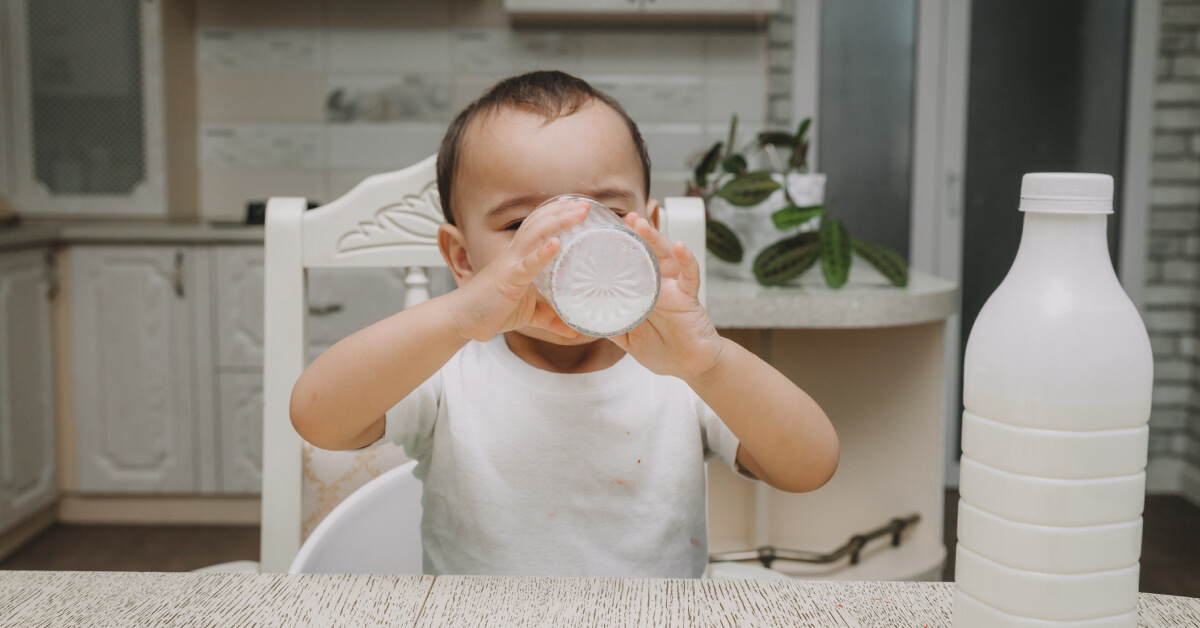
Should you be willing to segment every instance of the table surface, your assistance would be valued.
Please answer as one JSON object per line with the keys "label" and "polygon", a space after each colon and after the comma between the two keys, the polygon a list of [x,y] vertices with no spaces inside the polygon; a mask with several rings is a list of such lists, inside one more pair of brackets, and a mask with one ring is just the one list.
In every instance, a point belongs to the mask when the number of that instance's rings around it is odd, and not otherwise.
{"label": "table surface", "polygon": [[[768,580],[699,580],[429,576],[238,574],[0,571],[0,626],[367,626],[441,626],[445,625],[560,626],[778,626],[824,628],[950,628],[954,583],[796,581]],[[1200,599],[1143,594],[1139,595],[1139,625],[1146,628],[1200,626]]]}

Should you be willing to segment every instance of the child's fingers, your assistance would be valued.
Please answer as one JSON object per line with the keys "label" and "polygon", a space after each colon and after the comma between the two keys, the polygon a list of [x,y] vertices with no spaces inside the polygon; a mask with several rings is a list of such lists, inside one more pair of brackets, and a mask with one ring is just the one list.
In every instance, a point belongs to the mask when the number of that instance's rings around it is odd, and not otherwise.
{"label": "child's fingers", "polygon": [[681,240],[674,243],[674,254],[680,265],[680,272],[676,283],[684,293],[697,299],[701,280],[699,264],[695,256]]}
{"label": "child's fingers", "polygon": [[523,222],[517,232],[514,244],[521,242],[527,246],[533,243],[538,243],[556,234],[569,226],[582,222],[586,217],[589,206],[586,201],[570,201],[568,202],[557,202],[538,209],[530,214]]}
{"label": "child's fingers", "polygon": [[556,237],[550,237],[534,250],[520,259],[516,264],[511,278],[515,284],[526,285],[532,282],[540,272],[554,257],[561,246],[560,240]]}
{"label": "child's fingers", "polygon": [[532,281],[542,269],[550,262],[561,247],[561,241],[554,235],[567,227],[582,221],[586,213],[586,205],[556,204],[543,209],[550,210],[538,216],[543,210],[536,211],[523,223],[511,245],[514,252],[521,256],[514,267],[513,281],[518,284],[526,284]]}
{"label": "child's fingers", "polygon": [[674,256],[671,243],[667,238],[644,218],[639,216],[633,222],[631,226],[637,233],[647,241],[663,268],[662,272],[666,275],[672,274],[669,270],[669,264],[674,261]]}
{"label": "child's fingers", "polygon": [[574,338],[580,335],[577,331],[571,328],[565,324],[549,304],[538,302],[535,307],[534,311],[528,324],[530,326],[547,330],[568,338]]}

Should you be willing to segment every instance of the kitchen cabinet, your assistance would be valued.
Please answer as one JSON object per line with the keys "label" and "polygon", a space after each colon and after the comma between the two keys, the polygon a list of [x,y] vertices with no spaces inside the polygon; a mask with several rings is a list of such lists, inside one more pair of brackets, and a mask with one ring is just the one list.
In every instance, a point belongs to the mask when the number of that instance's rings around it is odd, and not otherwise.
{"label": "kitchen cabinet", "polygon": [[166,216],[166,142],[164,108],[161,0],[143,0],[135,3],[106,0],[8,0],[0,3],[0,42],[5,42],[0,58],[0,92],[11,98],[0,98],[0,171],[0,193],[9,197],[23,214],[45,216]]}
{"label": "kitchen cabinet", "polygon": [[[76,245],[70,249],[72,353],[74,371],[76,486],[81,494],[214,494],[237,495],[258,494],[261,488],[263,288],[264,253],[261,245],[165,245]],[[328,269],[309,273],[310,360],[340,339],[403,308],[403,273],[397,269]]]}
{"label": "kitchen cabinet", "polygon": [[263,381],[260,369],[256,371],[219,372],[217,376],[218,392],[217,415],[220,453],[218,457],[218,466],[220,475],[219,492],[227,494],[257,495],[261,493],[262,475],[262,451]]}
{"label": "kitchen cabinet", "polygon": [[54,501],[56,497],[55,420],[54,411],[50,305],[56,283],[47,248],[35,248],[0,254],[0,532],[5,531]]}
{"label": "kitchen cabinet", "polygon": [[504,0],[504,8],[508,13],[517,15],[530,14],[575,14],[632,15],[640,12],[645,0],[583,0],[574,2],[569,0]]}
{"label": "kitchen cabinet", "polygon": [[203,367],[211,357],[206,274],[207,250],[200,246],[76,246],[70,250],[72,341],[75,409],[77,489],[84,493],[188,493],[214,490],[211,370]]}
{"label": "kitchen cabinet", "polygon": [[539,19],[567,19],[583,17],[644,18],[650,19],[675,16],[702,18],[761,18],[778,13],[782,0],[554,0],[504,0],[505,11],[517,18],[525,17]]}
{"label": "kitchen cabinet", "polygon": [[765,16],[780,12],[780,0],[640,0],[641,10],[647,14],[670,14],[732,16],[736,15]]}
{"label": "kitchen cabinet", "polygon": [[229,494],[257,494],[261,493],[263,304],[264,259],[262,246],[217,246],[213,258],[214,307],[217,347],[214,369],[217,388],[216,426],[218,435],[219,492]]}
{"label": "kitchen cabinet", "polygon": [[[264,250],[261,246],[222,245],[215,248],[213,260],[217,357],[215,368],[218,401],[217,410],[219,492],[233,494],[258,494],[261,488],[263,289]],[[308,290],[310,343],[307,352],[310,361],[339,340],[402,309],[405,293],[402,269],[318,269],[309,272]],[[448,279],[440,275],[430,288],[447,290]]]}

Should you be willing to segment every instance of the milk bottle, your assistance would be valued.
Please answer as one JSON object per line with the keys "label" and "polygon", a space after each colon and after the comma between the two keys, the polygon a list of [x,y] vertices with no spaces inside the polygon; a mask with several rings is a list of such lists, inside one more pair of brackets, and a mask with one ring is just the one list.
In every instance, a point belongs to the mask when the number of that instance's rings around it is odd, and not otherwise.
{"label": "milk bottle", "polygon": [[1147,333],[1139,314],[1117,281],[1107,250],[1107,214],[1112,213],[1112,178],[1104,174],[1034,173],[1023,177],[1020,210],[1025,214],[1020,246],[1010,271],[982,309],[969,337],[964,362],[964,407],[954,622],[956,628],[1022,627],[1135,628],[1153,362]]}
{"label": "milk bottle", "polygon": [[545,201],[541,206],[562,201],[582,201],[591,204],[584,222],[559,232],[561,247],[555,258],[543,269],[534,284],[567,325],[584,335],[606,337],[622,334],[639,325],[654,307],[660,290],[661,273],[657,258],[649,244],[631,229],[611,210],[594,199],[580,195],[560,195]]}

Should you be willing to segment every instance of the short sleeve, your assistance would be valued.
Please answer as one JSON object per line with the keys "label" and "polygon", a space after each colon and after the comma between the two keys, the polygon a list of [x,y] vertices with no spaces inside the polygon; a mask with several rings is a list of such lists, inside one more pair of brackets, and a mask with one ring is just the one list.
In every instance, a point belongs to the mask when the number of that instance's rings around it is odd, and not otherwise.
{"label": "short sleeve", "polygon": [[386,412],[385,432],[379,443],[391,441],[402,447],[409,458],[418,460],[427,455],[432,445],[434,428],[439,412],[442,394],[442,372],[439,370],[395,406]]}

